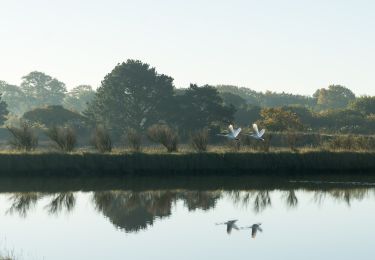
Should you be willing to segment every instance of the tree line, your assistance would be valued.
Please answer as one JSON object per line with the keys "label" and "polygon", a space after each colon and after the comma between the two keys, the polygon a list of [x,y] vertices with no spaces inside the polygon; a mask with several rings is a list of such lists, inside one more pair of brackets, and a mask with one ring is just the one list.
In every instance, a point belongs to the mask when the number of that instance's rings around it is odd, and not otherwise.
{"label": "tree line", "polygon": [[224,85],[212,86],[208,85],[200,86],[192,84],[187,88],[176,88],[171,77],[157,72],[155,68],[138,60],[128,60],[118,65],[105,77],[96,91],[90,85],[80,85],[68,91],[64,83],[44,73],[35,71],[23,77],[20,86],[12,85],[0,80],[1,101],[0,106],[0,124],[18,118],[47,126],[78,122],[85,126],[103,126],[115,133],[123,133],[129,130],[143,131],[156,124],[164,124],[176,130],[183,136],[199,129],[208,129],[212,132],[219,132],[229,124],[248,126],[254,122],[272,131],[284,131],[288,130],[351,133],[372,133],[375,128],[375,97],[369,96],[356,97],[352,91],[344,86],[334,85],[319,89],[311,96],[296,95],[287,93],[259,92],[247,88]]}

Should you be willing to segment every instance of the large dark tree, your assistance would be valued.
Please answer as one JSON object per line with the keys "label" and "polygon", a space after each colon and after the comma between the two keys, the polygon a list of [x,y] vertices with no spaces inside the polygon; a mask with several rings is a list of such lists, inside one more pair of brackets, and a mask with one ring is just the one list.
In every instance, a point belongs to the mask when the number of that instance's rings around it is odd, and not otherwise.
{"label": "large dark tree", "polygon": [[32,107],[38,107],[46,105],[61,105],[65,96],[66,90],[65,84],[50,76],[42,72],[34,71],[23,77],[22,78],[21,88],[26,96],[28,101]]}
{"label": "large dark tree", "polygon": [[9,113],[8,108],[7,110],[7,105],[2,99],[2,94],[0,94],[0,125],[3,125],[7,118],[7,116]]}
{"label": "large dark tree", "polygon": [[172,78],[162,74],[158,74],[155,69],[149,65],[137,60],[127,60],[127,62],[118,65],[105,77],[97,91],[95,98],[89,105],[88,109],[85,113],[93,122],[104,124],[116,131],[122,131],[129,126],[136,129],[142,129],[154,123],[167,118],[167,113],[170,108],[174,87]]}
{"label": "large dark tree", "polygon": [[175,111],[176,115],[175,121],[180,126],[180,130],[194,130],[209,127],[213,122],[229,123],[233,121],[233,116],[235,112],[235,108],[232,106],[226,106],[215,87],[209,86],[207,85],[200,87],[192,83],[183,95],[176,96],[176,105],[179,109]]}

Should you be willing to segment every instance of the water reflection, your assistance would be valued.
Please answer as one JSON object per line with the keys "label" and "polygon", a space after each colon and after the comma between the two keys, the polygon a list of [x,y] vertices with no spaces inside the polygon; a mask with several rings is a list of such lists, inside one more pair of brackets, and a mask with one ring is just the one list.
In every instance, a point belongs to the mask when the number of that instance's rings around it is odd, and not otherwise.
{"label": "water reflection", "polygon": [[[272,198],[275,193],[280,194],[286,208],[297,208],[299,203],[298,196],[299,192],[311,194],[313,203],[322,204],[327,199],[343,202],[350,208],[352,201],[360,201],[375,194],[374,187],[357,185],[337,185],[333,187],[320,184],[311,185],[306,183],[302,185],[294,183],[277,189],[272,186],[264,186],[258,188],[235,190],[216,189],[210,190],[194,190],[177,188],[171,189],[141,190],[137,191],[129,190],[91,191],[92,204],[98,212],[107,218],[117,228],[127,232],[137,232],[153,225],[156,219],[163,219],[169,217],[172,213],[173,206],[180,201],[189,211],[200,210],[206,211],[215,208],[220,199],[229,199],[233,204],[252,209],[253,213],[258,213],[272,206]],[[47,213],[56,215],[74,210],[77,199],[77,193],[72,191],[54,192],[50,191],[46,192],[14,192],[9,195],[9,207],[6,213],[17,214],[22,217],[27,217],[28,213],[34,209],[38,203],[44,202],[43,208]],[[239,229],[234,219],[220,224],[226,225],[227,234]],[[253,238],[262,230],[259,223],[241,229],[251,229],[251,234]]]}
{"label": "water reflection", "polygon": [[258,223],[254,224],[248,227],[243,227],[240,229],[251,229],[251,237],[255,239],[256,235],[257,235],[258,231],[261,232],[263,232],[263,229],[261,227],[261,223]]}
{"label": "water reflection", "polygon": [[231,233],[233,229],[238,230],[239,230],[238,225],[237,227],[236,222],[239,220],[230,220],[222,223],[218,223],[215,225],[226,225],[226,228],[227,234],[231,234]]}

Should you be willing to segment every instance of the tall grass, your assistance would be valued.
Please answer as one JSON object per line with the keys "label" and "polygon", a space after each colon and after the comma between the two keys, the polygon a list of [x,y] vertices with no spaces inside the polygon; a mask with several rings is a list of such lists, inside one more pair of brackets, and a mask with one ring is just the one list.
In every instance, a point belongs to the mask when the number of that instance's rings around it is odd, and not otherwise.
{"label": "tall grass", "polygon": [[198,152],[203,152],[207,151],[208,141],[208,131],[207,129],[203,129],[195,132],[191,133],[190,139],[191,145],[194,150]]}
{"label": "tall grass", "polygon": [[177,152],[178,150],[178,136],[177,132],[170,128],[169,126],[165,125],[153,125],[148,129],[147,134],[149,139],[154,142],[162,144],[167,150],[169,152]]}
{"label": "tall grass", "polygon": [[338,136],[334,136],[326,145],[329,149],[334,150],[345,150],[352,151],[361,150],[374,151],[375,149],[375,137],[365,136],[344,135],[340,135]]}
{"label": "tall grass", "polygon": [[299,138],[299,136],[296,132],[290,131],[288,131],[284,137],[285,140],[287,144],[291,150],[291,151],[296,152],[298,151],[297,146],[297,142]]}
{"label": "tall grass", "polygon": [[56,144],[57,148],[61,150],[62,151],[69,152],[73,151],[76,146],[77,142],[77,139],[76,134],[73,128],[69,127],[60,127],[54,126],[46,131],[46,135]]}
{"label": "tall grass", "polygon": [[38,145],[38,138],[33,128],[28,123],[24,122],[22,122],[20,127],[8,126],[7,127],[12,136],[13,137],[9,140],[9,144],[14,148],[18,150],[30,151],[35,149]]}
{"label": "tall grass", "polygon": [[96,127],[93,134],[91,138],[91,142],[96,149],[100,152],[104,153],[105,152],[111,152],[112,150],[112,142],[108,130],[102,126],[97,126],[99,127]]}

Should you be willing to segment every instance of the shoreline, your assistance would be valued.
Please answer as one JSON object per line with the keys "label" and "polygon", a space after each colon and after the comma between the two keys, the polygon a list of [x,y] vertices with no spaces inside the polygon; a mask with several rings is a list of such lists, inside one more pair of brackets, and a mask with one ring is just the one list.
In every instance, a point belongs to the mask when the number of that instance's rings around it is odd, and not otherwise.
{"label": "shoreline", "polygon": [[69,154],[59,153],[47,153],[35,154],[31,153],[9,154],[0,154],[0,177],[10,177],[14,176],[27,177],[47,176],[52,177],[69,177],[90,176],[94,177],[109,176],[140,176],[144,175],[161,176],[192,176],[197,175],[201,176],[218,175],[279,175],[291,175],[308,174],[313,176],[322,172],[326,174],[363,173],[375,173],[375,152],[334,152],[320,151],[316,152],[294,153],[288,152],[252,153],[191,153],[181,154],[173,153],[153,154],[139,153],[117,154],[73,153]]}

